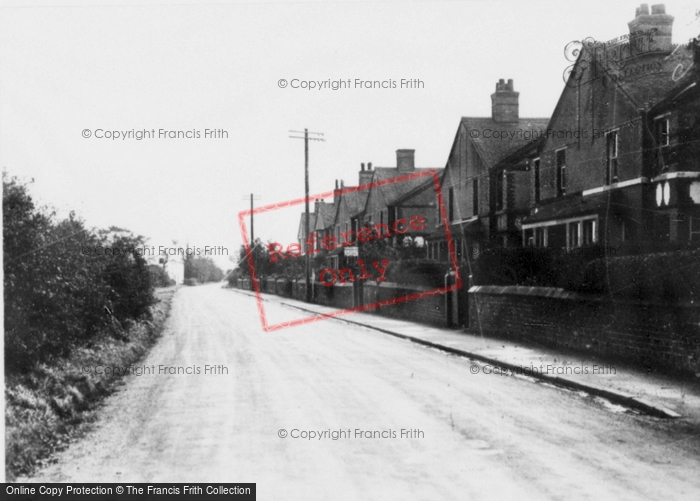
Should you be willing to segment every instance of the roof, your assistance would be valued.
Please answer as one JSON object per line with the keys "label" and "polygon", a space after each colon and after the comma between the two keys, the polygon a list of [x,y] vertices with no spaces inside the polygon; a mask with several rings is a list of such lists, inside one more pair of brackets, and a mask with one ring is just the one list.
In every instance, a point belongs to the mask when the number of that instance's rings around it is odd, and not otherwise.
{"label": "roof", "polygon": [[[298,239],[302,239],[304,238],[306,234],[305,221],[305,211],[300,214],[297,236]],[[314,220],[314,214],[310,212],[309,216],[310,226],[311,228],[311,224]]]}
{"label": "roof", "polygon": [[[517,121],[509,122],[499,122],[490,117],[461,117],[461,124],[466,130],[487,168],[494,165],[509,153],[527,144],[536,140],[547,127],[550,118],[521,118]],[[530,134],[526,140],[526,131],[534,131],[538,134]],[[503,132],[509,135],[503,139],[499,134]],[[498,137],[494,137],[495,130],[499,133]],[[474,129],[478,134],[472,132]]]}
{"label": "roof", "polygon": [[333,221],[335,220],[336,214],[340,209],[343,199],[347,207],[348,215],[350,218],[354,217],[364,211],[365,206],[368,195],[368,190],[365,189],[361,190],[341,192],[338,207],[334,206]]}
{"label": "roof", "polygon": [[537,153],[544,143],[546,139],[544,135],[540,135],[537,139],[530,141],[522,146],[510,152],[501,159],[494,167],[498,169],[503,168],[507,169],[523,163],[530,156]]}
{"label": "roof", "polygon": [[[620,89],[639,107],[649,108],[664,98],[679,83],[673,80],[674,72],[679,81],[688,79],[691,72],[686,72],[681,78],[682,68],[688,68],[693,62],[692,51],[685,45],[675,46],[673,53],[667,56],[650,53],[630,59],[626,64],[620,66],[613,64],[609,65],[606,73],[614,76]],[[680,70],[676,70],[679,64],[682,65]],[[631,72],[635,76],[630,76]]]}
{"label": "roof", "polygon": [[[408,195],[429,183],[434,182],[431,176],[424,176],[393,183],[389,183],[379,186],[386,202],[387,206],[391,206]],[[375,174],[373,182],[388,180],[416,172],[423,172],[431,170],[435,171],[440,175],[444,168],[416,168],[409,172],[399,172],[397,168],[376,167],[374,170]]]}
{"label": "roof", "polygon": [[366,201],[368,196],[368,191],[364,190],[359,191],[351,192],[344,194],[349,213],[351,217],[356,215],[360,213],[364,210]]}
{"label": "roof", "polygon": [[315,228],[326,228],[332,225],[334,221],[336,207],[335,207],[334,203],[327,203],[323,201],[318,201],[315,207]]}

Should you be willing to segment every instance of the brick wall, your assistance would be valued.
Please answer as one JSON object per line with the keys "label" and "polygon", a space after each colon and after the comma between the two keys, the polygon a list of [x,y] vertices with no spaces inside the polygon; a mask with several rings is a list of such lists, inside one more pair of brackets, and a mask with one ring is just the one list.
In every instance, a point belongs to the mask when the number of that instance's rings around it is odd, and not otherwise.
{"label": "brick wall", "polygon": [[643,303],[620,299],[612,300],[608,297],[591,298],[557,289],[513,286],[504,287],[490,286],[475,286],[469,290],[470,327],[472,331],[548,347],[570,349],[602,356],[608,359],[623,361],[654,370],[659,369],[692,374],[700,372],[700,306],[691,304],[679,304]]}
{"label": "brick wall", "polygon": [[[445,326],[445,295],[433,295],[405,302],[385,305],[369,311],[374,314],[438,326]],[[431,289],[428,288],[409,288],[389,283],[383,283],[379,285],[373,283],[365,284],[363,291],[365,304],[368,305],[376,302],[385,301],[412,295]]]}

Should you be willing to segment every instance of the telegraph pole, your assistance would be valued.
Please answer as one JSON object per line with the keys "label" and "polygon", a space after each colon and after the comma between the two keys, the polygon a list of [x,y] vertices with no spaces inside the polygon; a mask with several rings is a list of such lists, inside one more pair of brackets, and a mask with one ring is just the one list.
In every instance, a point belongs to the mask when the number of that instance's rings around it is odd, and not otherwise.
{"label": "telegraph pole", "polygon": [[[305,237],[307,242],[310,234],[309,194],[309,174],[308,170],[309,166],[309,156],[308,141],[310,140],[325,141],[325,139],[318,137],[309,137],[309,134],[313,134],[319,136],[323,136],[323,133],[311,132],[311,133],[305,128],[303,132],[304,137],[292,136],[288,137],[299,139],[304,139],[305,165]],[[307,248],[305,256],[305,272],[306,294],[306,302],[311,302],[310,265],[310,253]],[[302,131],[294,131],[290,130],[289,132],[302,134]]]}
{"label": "telegraph pole", "polygon": [[253,212],[254,206],[254,200],[260,200],[260,197],[256,196],[252,193],[247,197],[243,197],[244,200],[250,200],[250,236],[251,234],[250,243],[250,251],[252,252],[255,246],[254,227],[254,216]]}
{"label": "telegraph pole", "polygon": [[251,241],[251,245],[254,245],[255,240],[254,235],[254,228],[253,207],[253,203],[254,197],[252,192],[250,195],[250,215]]}
{"label": "telegraph pole", "polygon": [[[255,197],[252,192],[250,195],[250,233],[251,237],[246,253],[250,259],[254,261],[255,238],[254,237],[254,216],[253,212],[254,204],[254,200],[258,200],[260,197]],[[254,290],[252,280],[252,275],[251,278],[251,290]]]}

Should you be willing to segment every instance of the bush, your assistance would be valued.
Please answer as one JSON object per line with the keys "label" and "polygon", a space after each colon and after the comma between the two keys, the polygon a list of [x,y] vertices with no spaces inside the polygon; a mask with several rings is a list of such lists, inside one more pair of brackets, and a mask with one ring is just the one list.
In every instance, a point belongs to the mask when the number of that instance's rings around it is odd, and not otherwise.
{"label": "bush", "polygon": [[185,279],[191,278],[200,283],[214,282],[223,280],[224,276],[223,271],[215,264],[211,258],[207,257],[195,257],[191,254],[185,255],[185,265],[184,269]]}
{"label": "bush", "polygon": [[652,300],[675,301],[681,299],[700,299],[700,248],[695,250],[625,256],[593,260],[585,269],[578,291],[593,293],[604,293],[644,300]]}
{"label": "bush", "polygon": [[416,285],[432,287],[444,287],[444,278],[451,268],[449,263],[438,262],[423,258],[419,259],[408,259],[396,261],[390,261],[387,267],[386,277],[388,281],[398,283],[404,285]]}
{"label": "bush", "polygon": [[189,286],[194,286],[199,285],[199,282],[194,278],[188,278],[184,279],[184,285]]}
{"label": "bush", "polygon": [[3,173],[3,214],[4,236],[3,240],[5,308],[5,361],[8,372],[26,370],[36,362],[65,355],[75,346],[83,343],[104,327],[120,328],[122,322],[149,316],[149,308],[153,301],[151,281],[144,259],[134,253],[125,253],[118,256],[99,255],[94,251],[108,247],[133,248],[143,244],[143,239],[115,227],[95,234],[71,213],[66,220],[55,222],[55,214],[37,209],[25,185]]}
{"label": "bush", "polygon": [[[583,281],[586,268],[590,262],[607,255],[613,250],[598,246],[593,246],[577,249],[569,253],[553,249],[528,247],[508,249],[498,248],[485,248],[483,253],[471,263],[474,285],[515,285],[549,287],[558,287],[571,290],[579,290]],[[470,270],[466,268],[464,272],[466,277]]]}
{"label": "bush", "polygon": [[162,266],[158,265],[149,265],[148,267],[151,277],[151,281],[154,287],[166,287],[176,285],[176,282],[172,279],[169,276]]}

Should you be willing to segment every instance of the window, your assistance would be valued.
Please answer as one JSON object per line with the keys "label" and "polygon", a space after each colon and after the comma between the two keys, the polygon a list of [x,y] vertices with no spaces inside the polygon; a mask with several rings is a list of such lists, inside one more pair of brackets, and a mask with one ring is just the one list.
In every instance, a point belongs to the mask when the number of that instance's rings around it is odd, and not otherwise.
{"label": "window", "polygon": [[664,147],[669,145],[669,130],[670,126],[668,118],[663,117],[656,120],[655,125],[655,135],[656,143],[658,147]]}
{"label": "window", "polygon": [[[354,225],[355,227],[354,220],[352,224],[351,223],[346,221],[345,226],[346,237],[344,237],[347,242],[351,244],[355,242],[355,231]],[[347,233],[351,230],[351,226],[353,230],[353,233],[349,234]]]}
{"label": "window", "polygon": [[656,148],[656,165],[657,173],[665,172],[667,169],[666,149],[669,144],[670,123],[667,117],[660,117],[655,120],[654,129],[654,136]]}
{"label": "window", "polygon": [[472,211],[473,215],[478,215],[479,211],[479,191],[478,180],[476,177],[472,182],[472,200],[473,204]]}
{"label": "window", "polygon": [[566,186],[567,182],[566,175],[566,149],[556,150],[557,185],[557,196],[561,196],[565,195],[566,191]]}
{"label": "window", "polygon": [[580,243],[579,234],[581,227],[581,222],[574,222],[569,224],[568,233],[568,244],[567,249],[573,249],[579,247]]}
{"label": "window", "polygon": [[691,242],[700,242],[700,216],[691,216],[690,219],[689,238]]}
{"label": "window", "polygon": [[606,184],[610,184],[618,182],[618,131],[617,130],[606,133]]}
{"label": "window", "polygon": [[536,204],[540,202],[540,159],[536,158],[533,162],[534,176],[534,201]]}
{"label": "window", "polygon": [[535,246],[543,248],[548,246],[548,231],[546,227],[535,228]]}
{"label": "window", "polygon": [[582,245],[591,245],[597,242],[597,227],[596,220],[584,220],[583,223],[583,228],[582,239],[583,237]]}
{"label": "window", "polygon": [[450,222],[454,221],[454,190],[453,188],[449,188],[448,195],[448,219]]}
{"label": "window", "polygon": [[496,210],[500,210],[503,209],[503,177],[506,173],[503,171],[498,171],[494,176],[493,184],[493,188],[495,200]]}

